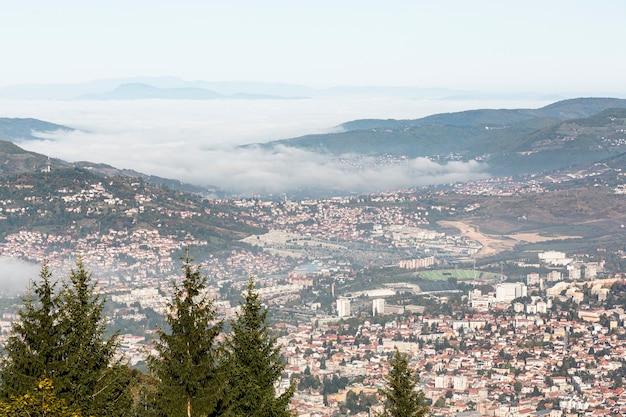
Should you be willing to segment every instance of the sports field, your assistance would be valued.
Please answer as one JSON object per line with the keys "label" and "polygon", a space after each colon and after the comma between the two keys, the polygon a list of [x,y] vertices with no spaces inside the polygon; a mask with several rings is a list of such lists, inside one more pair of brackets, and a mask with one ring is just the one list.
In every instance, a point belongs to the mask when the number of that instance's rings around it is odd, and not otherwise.
{"label": "sports field", "polygon": [[498,274],[487,272],[470,269],[447,269],[443,270],[436,270],[420,271],[419,275],[422,279],[438,281],[447,280],[450,278],[455,278],[460,281],[465,281],[482,279],[485,280],[497,279],[500,275]]}

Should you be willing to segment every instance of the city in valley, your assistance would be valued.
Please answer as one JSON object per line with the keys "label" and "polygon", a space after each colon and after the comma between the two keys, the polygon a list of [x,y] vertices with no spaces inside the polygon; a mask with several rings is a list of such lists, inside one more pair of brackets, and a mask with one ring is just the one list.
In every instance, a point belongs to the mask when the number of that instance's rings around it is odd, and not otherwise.
{"label": "city in valley", "polygon": [[3,1],[0,21],[0,416],[97,417],[626,417],[626,1],[270,1],[33,1]]}
{"label": "city in valley", "polygon": [[[396,350],[407,353],[434,416],[536,416],[605,415],[626,413],[626,394],[623,386],[626,331],[626,282],[622,279],[623,253],[619,248],[569,251],[571,241],[583,239],[575,234],[487,233],[461,216],[481,211],[481,200],[472,196],[548,195],[551,191],[538,181],[486,180],[457,185],[452,191],[416,190],[323,199],[257,198],[223,199],[198,197],[180,209],[164,205],[140,182],[132,183],[133,193],[117,196],[110,181],[101,178],[74,188],[51,189],[46,197],[28,195],[29,183],[3,184],[2,189],[22,190],[0,200],[2,221],[49,214],[43,200],[49,200],[68,216],[80,214],[92,219],[89,233],[73,233],[86,225],[76,223],[65,232],[22,230],[8,234],[0,246],[0,254],[41,265],[46,259],[58,280],[64,278],[79,255],[107,298],[106,314],[110,329],[120,330],[120,352],[132,366],[144,371],[157,326],[164,325],[162,314],[171,296],[171,281],[181,279],[180,258],[187,248],[209,281],[208,293],[215,299],[220,318],[234,318],[248,276],[254,276],[287,363],[281,385],[297,380],[297,390],[291,404],[300,416],[368,415],[379,408],[377,396],[389,368],[388,357]],[[212,239],[195,235],[194,229],[171,231],[164,220],[201,218],[209,216],[242,224],[254,232],[223,251],[208,251]],[[145,215],[162,216],[163,222],[153,227],[118,228],[106,226],[104,215],[115,212],[137,226]],[[17,316],[18,299],[7,296],[2,317],[2,337],[6,339]],[[446,205],[424,197],[449,193],[466,196],[462,203]],[[534,247],[517,256],[512,250],[521,242]],[[622,193],[606,188],[617,198]]]}

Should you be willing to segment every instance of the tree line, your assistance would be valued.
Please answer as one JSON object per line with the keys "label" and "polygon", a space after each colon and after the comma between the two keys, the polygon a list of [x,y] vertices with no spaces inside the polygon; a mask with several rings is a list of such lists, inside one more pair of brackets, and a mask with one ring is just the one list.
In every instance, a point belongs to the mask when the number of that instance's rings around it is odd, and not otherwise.
{"label": "tree line", "polygon": [[[294,415],[289,406],[296,387],[293,382],[280,393],[277,387],[285,367],[276,339],[271,333],[267,317],[268,309],[263,305],[252,276],[248,280],[238,314],[229,322],[231,330],[224,335],[225,320],[218,320],[215,300],[206,295],[207,278],[187,253],[182,259],[183,279],[172,283],[172,295],[165,312],[168,328],[157,328],[153,353],[148,358],[149,375],[130,369],[117,352],[119,345],[118,333],[106,337],[106,318],[103,313],[105,300],[95,289],[95,283],[80,257],[71,270],[67,281],[54,281],[47,262],[42,265],[38,281],[31,284],[10,336],[4,345],[4,354],[0,363],[0,416],[95,417],[193,417],[197,416],[252,417],[285,417]],[[380,391],[384,401],[383,416],[424,416],[429,409],[423,404],[423,394],[415,390],[417,381],[414,371],[409,368],[407,355],[396,352],[392,360],[386,388]]]}

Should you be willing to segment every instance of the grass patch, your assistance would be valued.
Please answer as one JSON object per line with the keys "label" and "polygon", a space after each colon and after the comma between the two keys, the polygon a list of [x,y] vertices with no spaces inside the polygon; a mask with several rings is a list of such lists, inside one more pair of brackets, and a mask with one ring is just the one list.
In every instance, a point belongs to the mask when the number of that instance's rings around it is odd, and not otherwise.
{"label": "grass patch", "polygon": [[419,272],[419,277],[424,280],[441,281],[445,281],[452,278],[456,279],[459,281],[469,281],[479,279],[492,279],[499,278],[499,274],[476,270],[470,269],[445,269],[443,270],[431,270]]}

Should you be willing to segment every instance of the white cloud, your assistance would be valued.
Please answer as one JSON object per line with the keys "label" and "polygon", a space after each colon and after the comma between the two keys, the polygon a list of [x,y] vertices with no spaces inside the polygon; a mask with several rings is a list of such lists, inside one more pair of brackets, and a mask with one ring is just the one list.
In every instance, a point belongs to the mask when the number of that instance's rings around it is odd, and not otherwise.
{"label": "white cloud", "polygon": [[30,263],[13,258],[0,256],[0,295],[7,296],[14,296],[18,294],[25,294],[28,288],[29,282],[38,280],[40,268],[38,265]]}
{"label": "white cloud", "polygon": [[[240,148],[241,144],[258,143],[312,133],[328,132],[342,122],[362,118],[416,118],[443,111],[493,107],[493,103],[470,103],[466,102],[388,99],[343,99],[339,100],[273,100],[251,101],[239,100],[189,101],[148,100],[125,102],[0,102],[0,112],[7,117],[33,117],[81,129],[73,132],[57,132],[49,139],[18,144],[29,150],[57,157],[70,162],[79,161],[97,162],[201,185],[211,185],[246,193],[275,193],[307,188],[361,192],[444,183],[485,177],[485,166],[476,162],[452,162],[443,165],[421,158],[390,166],[363,160],[359,169],[338,162],[337,158],[294,148],[282,147],[270,150],[255,146]],[[517,107],[539,107],[538,103],[496,103]]]}

